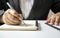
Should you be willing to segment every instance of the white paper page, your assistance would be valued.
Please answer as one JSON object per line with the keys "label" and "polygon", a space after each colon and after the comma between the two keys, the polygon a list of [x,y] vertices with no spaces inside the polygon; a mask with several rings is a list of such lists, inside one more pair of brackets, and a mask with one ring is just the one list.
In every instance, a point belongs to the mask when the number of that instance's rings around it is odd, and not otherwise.
{"label": "white paper page", "polygon": [[[60,25],[53,25],[55,27],[60,28]],[[51,23],[48,24],[52,25]]]}
{"label": "white paper page", "polygon": [[58,25],[54,25],[50,26],[51,23],[48,24],[47,25],[45,20],[40,20],[37,22],[39,22],[41,26],[48,26],[53,28],[56,27],[59,29],[60,29],[60,26]]}
{"label": "white paper page", "polygon": [[58,28],[60,28],[60,26],[56,25],[52,25]]}

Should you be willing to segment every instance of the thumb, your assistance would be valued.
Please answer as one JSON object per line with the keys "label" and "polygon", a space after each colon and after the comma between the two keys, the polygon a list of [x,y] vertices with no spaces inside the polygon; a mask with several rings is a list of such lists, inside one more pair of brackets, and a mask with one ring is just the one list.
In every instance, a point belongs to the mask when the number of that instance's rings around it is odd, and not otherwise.
{"label": "thumb", "polygon": [[19,14],[19,20],[23,20],[23,15],[21,14]]}

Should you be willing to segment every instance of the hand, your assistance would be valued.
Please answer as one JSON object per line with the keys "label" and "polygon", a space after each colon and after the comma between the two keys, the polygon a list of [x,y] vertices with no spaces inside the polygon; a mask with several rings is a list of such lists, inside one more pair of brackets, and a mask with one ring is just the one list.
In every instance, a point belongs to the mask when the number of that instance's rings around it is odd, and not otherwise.
{"label": "hand", "polygon": [[60,12],[58,13],[57,13],[53,15],[49,18],[47,19],[47,23],[50,23],[56,25],[60,25]]}
{"label": "hand", "polygon": [[2,16],[1,14],[0,17],[0,23],[3,23]]}
{"label": "hand", "polygon": [[12,9],[9,9],[4,13],[2,18],[4,23],[7,24],[16,25],[17,24],[21,24],[21,20],[23,19],[22,15],[17,13],[16,11]]}

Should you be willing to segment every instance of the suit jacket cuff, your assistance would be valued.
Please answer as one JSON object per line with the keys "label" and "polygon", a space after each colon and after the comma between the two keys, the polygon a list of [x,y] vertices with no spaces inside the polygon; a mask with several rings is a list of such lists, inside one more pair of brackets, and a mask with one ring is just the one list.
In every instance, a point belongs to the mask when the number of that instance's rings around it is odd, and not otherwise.
{"label": "suit jacket cuff", "polygon": [[0,15],[4,14],[4,10],[0,10]]}

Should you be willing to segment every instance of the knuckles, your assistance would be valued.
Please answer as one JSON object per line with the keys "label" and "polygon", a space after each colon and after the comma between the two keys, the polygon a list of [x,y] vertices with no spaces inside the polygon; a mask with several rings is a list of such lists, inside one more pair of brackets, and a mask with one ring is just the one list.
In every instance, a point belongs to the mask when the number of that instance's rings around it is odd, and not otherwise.
{"label": "knuckles", "polygon": [[[5,11],[4,15],[3,13],[3,18],[2,18],[4,23],[7,24],[15,24],[13,25],[17,24],[20,24],[21,22],[19,19],[12,15],[13,13],[15,15],[16,15],[16,11],[12,9],[7,9],[9,10]],[[12,13],[12,14],[8,14],[11,13]]]}

